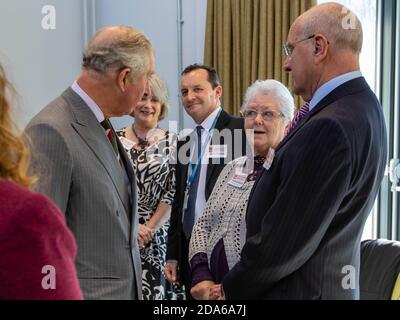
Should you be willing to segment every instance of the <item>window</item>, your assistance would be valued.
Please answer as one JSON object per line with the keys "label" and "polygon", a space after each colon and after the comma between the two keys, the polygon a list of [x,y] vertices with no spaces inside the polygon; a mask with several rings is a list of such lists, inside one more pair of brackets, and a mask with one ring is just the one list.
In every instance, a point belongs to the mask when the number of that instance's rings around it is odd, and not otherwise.
{"label": "window", "polygon": [[[377,74],[376,70],[377,48],[377,0],[335,0],[335,2],[342,4],[354,12],[361,21],[362,24],[364,37],[363,42],[363,48],[360,59],[361,70],[373,91],[377,94],[376,79]],[[332,0],[319,0],[318,4],[329,2]]]}
{"label": "window", "polygon": [[[378,32],[377,17],[377,0],[336,0],[334,1],[342,4],[354,12],[361,21],[362,24],[364,37],[363,42],[363,49],[360,58],[360,63],[361,71],[372,89],[378,96],[377,79],[377,48],[377,36]],[[364,231],[362,239],[369,239],[377,237],[377,215],[378,208],[376,204],[373,211],[370,215],[365,225]],[[319,0],[318,4],[329,2],[332,0]]]}
{"label": "window", "polygon": [[399,67],[400,53],[400,35],[399,31],[400,19],[400,3],[396,0],[386,0],[378,2],[380,37],[378,44],[379,50],[379,84],[380,97],[385,115],[388,132],[388,163],[392,164],[388,168],[387,173],[382,184],[379,201],[378,237],[396,240],[400,240],[400,182],[398,181],[400,177],[400,165],[394,166],[398,163],[400,156],[400,111],[399,107],[400,91],[400,71]]}

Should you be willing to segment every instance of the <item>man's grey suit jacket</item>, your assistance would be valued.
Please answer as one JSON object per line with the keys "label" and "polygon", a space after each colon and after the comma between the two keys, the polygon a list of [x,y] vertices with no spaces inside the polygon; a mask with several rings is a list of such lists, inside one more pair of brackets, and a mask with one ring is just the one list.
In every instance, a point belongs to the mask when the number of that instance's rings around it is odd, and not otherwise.
{"label": "man's grey suit jacket", "polygon": [[[39,175],[38,191],[44,193],[54,200],[66,216],[68,226],[75,235],[78,248],[76,263],[80,285],[86,299],[141,299],[141,263],[137,241],[138,215],[137,217],[136,178],[128,158],[119,142],[119,148],[126,172],[125,174],[102,127],[93,113],[86,104],[70,87],[34,117],[27,127],[26,132],[31,141],[32,157],[32,172]],[[129,183],[131,187],[131,196],[129,189]],[[62,277],[61,273],[56,277]]]}

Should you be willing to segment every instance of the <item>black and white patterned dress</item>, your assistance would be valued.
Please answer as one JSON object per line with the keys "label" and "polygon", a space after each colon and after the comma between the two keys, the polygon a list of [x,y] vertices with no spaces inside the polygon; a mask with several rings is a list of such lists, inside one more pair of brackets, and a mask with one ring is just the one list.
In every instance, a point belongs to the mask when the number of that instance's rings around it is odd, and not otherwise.
{"label": "black and white patterned dress", "polygon": [[[157,142],[144,149],[136,149],[136,146],[132,147],[134,143],[126,138],[125,129],[117,131],[117,133],[132,162],[137,178],[138,202],[139,224],[145,224],[150,220],[161,201],[171,206],[175,192],[175,172],[173,159],[176,146],[176,137],[168,132]],[[145,248],[140,251],[142,262],[142,290],[144,300],[184,299],[184,292],[175,287],[172,287],[166,279],[163,272],[166,257],[167,235],[169,224],[168,220],[156,233],[152,241],[147,244]]]}

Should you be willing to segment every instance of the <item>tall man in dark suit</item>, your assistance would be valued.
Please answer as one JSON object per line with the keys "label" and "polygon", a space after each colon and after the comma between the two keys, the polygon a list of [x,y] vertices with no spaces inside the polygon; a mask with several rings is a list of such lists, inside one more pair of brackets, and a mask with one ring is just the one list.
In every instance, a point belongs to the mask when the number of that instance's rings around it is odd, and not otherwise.
{"label": "tall man in dark suit", "polygon": [[361,23],[355,15],[339,4],[331,3],[316,6],[299,17],[291,27],[285,47],[286,58],[284,68],[293,75],[294,91],[309,103],[309,110],[277,148],[274,160],[269,170],[264,170],[255,184],[250,197],[247,212],[247,241],[241,253],[241,259],[227,275],[223,282],[223,291],[227,299],[359,299],[359,288],[360,240],[365,222],[372,208],[384,174],[387,151],[386,129],[381,106],[359,71],[359,56],[362,45],[362,32]]}
{"label": "tall man in dark suit", "polygon": [[168,280],[173,283],[179,282],[185,286],[186,294],[190,299],[191,278],[188,257],[188,248],[191,232],[194,224],[201,214],[223,167],[231,160],[246,153],[246,141],[244,131],[244,123],[242,119],[231,116],[220,107],[220,100],[222,89],[218,75],[214,69],[208,66],[195,64],[187,67],[182,73],[181,84],[181,91],[184,108],[197,125],[196,129],[193,134],[179,141],[177,149],[177,168],[176,173],[177,187],[171,213],[171,222],[168,234],[167,259],[165,271]]}
{"label": "tall man in dark suit", "polygon": [[26,130],[33,143],[33,172],[41,174],[38,189],[54,200],[65,214],[68,226],[75,235],[78,249],[76,263],[80,285],[86,299],[141,299],[141,260],[139,254],[137,234],[138,222],[136,199],[136,178],[127,156],[108,119],[110,117],[130,114],[147,89],[147,79],[154,71],[154,60],[152,46],[144,34],[130,27],[109,27],[101,30],[94,36],[84,54],[82,73],[72,86],[35,116],[29,124]]}

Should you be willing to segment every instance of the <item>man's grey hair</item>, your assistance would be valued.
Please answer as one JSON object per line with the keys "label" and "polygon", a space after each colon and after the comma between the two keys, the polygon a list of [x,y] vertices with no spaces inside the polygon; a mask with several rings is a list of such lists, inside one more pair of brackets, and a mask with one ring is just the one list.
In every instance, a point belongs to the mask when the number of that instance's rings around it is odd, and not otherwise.
{"label": "man's grey hair", "polygon": [[294,111],[294,100],[289,90],[281,82],[274,80],[256,80],[247,90],[245,94],[243,104],[241,108],[242,113],[246,109],[251,99],[253,99],[257,94],[267,95],[272,97],[276,99],[278,103],[278,107],[279,111],[283,114],[284,118],[285,124],[289,123],[293,117]]}
{"label": "man's grey hair", "polygon": [[338,49],[349,49],[357,54],[361,53],[363,42],[363,32],[361,22],[354,12],[351,11],[344,6],[334,2],[329,2],[317,6],[304,13],[301,20],[303,33],[304,37],[308,37],[317,33],[321,33],[325,35],[330,42]]}
{"label": "man's grey hair", "polygon": [[[85,50],[83,56],[83,68],[87,70],[96,72],[97,74],[104,75],[110,71],[114,71],[126,68],[131,68],[132,79],[146,71],[150,63],[149,57],[152,49],[152,45],[146,36],[141,32],[133,28],[126,26],[121,26],[117,27],[105,27],[98,31]],[[109,36],[104,36],[102,34],[113,28],[118,30],[115,35]]]}
{"label": "man's grey hair", "polygon": [[161,106],[161,112],[159,116],[159,121],[164,119],[166,116],[168,112],[169,108],[169,98],[168,89],[166,84],[165,81],[161,80],[156,74],[152,74],[154,75],[151,75],[148,81],[152,96],[153,96],[160,102]]}

